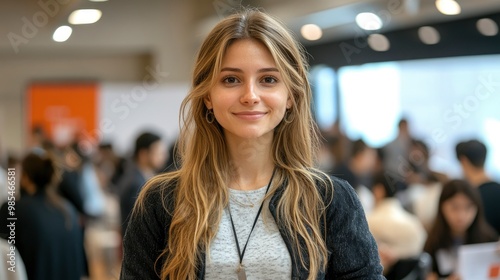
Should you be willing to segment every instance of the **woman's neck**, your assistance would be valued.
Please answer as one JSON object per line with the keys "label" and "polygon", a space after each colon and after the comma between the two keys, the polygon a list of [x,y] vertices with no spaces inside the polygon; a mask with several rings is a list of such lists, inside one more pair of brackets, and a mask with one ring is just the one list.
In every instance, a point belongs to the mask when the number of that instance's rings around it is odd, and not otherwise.
{"label": "woman's neck", "polygon": [[265,186],[269,181],[274,169],[274,165],[272,157],[271,146],[272,141],[259,139],[255,140],[247,140],[233,141],[228,141],[228,145],[231,161],[231,165],[234,169],[234,175],[231,181],[230,188],[245,190],[254,190]]}

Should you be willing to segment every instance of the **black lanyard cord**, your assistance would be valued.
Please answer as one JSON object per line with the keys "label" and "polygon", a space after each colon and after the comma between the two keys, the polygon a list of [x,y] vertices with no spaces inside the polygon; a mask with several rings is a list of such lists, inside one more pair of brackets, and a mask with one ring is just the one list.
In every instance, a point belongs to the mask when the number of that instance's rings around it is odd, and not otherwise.
{"label": "black lanyard cord", "polygon": [[[231,223],[234,236],[237,248],[241,266],[243,259],[249,240],[252,233],[254,229],[264,204],[264,200],[263,200],[260,206],[256,216],[253,223],[251,230],[248,236],[247,240],[243,249],[243,251],[240,250],[240,248],[235,228],[230,208],[230,206],[228,206],[228,210]],[[266,195],[269,189],[275,174],[276,170],[276,167],[273,171],[271,178],[267,186],[266,192],[264,196]]]}

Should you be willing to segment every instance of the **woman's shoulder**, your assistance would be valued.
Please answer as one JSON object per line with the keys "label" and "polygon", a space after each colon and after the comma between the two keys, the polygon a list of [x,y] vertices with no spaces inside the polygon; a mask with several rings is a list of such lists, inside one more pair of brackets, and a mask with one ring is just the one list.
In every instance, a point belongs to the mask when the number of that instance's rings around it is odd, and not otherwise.
{"label": "woman's shoulder", "polygon": [[320,171],[315,171],[317,179],[316,182],[317,188],[325,203],[325,206],[331,211],[335,211],[335,209],[339,209],[342,211],[350,209],[353,210],[362,209],[361,203],[357,194],[353,187],[345,180],[334,176],[332,176]]}
{"label": "woman's shoulder", "polygon": [[124,244],[133,247],[128,249],[132,252],[136,250],[139,245],[147,239],[151,239],[149,245],[158,243],[162,243],[164,241],[170,225],[174,210],[175,196],[175,191],[177,184],[177,180],[168,174],[161,174],[155,176],[147,181],[141,190],[133,208],[124,237]]}
{"label": "woman's shoulder", "polygon": [[138,201],[136,207],[138,207],[145,211],[153,210],[162,213],[166,210],[168,213],[172,213],[174,209],[175,197],[175,191],[178,184],[178,177],[171,173],[163,173],[153,177],[146,182],[144,186],[141,190],[139,194]]}
{"label": "woman's shoulder", "polygon": [[322,196],[328,196],[332,198],[339,196],[343,199],[351,199],[356,196],[356,194],[353,188],[346,180],[333,176],[327,174],[319,170],[315,169],[311,171],[315,174],[316,180],[316,185]]}

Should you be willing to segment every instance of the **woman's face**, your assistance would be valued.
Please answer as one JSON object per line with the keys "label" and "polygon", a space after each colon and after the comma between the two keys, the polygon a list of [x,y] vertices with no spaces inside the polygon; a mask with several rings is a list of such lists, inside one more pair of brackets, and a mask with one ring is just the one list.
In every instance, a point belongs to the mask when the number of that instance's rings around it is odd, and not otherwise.
{"label": "woman's face", "polygon": [[243,139],[258,139],[262,137],[272,137],[272,133],[275,128],[283,119],[286,109],[291,107],[291,102],[284,82],[271,54],[265,45],[253,39],[241,39],[233,42],[227,49],[222,62],[221,72],[216,77],[217,81],[205,101],[207,108],[213,110],[216,120],[224,129],[226,138]]}
{"label": "woman's face", "polygon": [[475,204],[465,195],[461,193],[457,193],[442,204],[442,208],[443,214],[451,229],[453,233],[458,234],[464,234],[474,220],[476,216],[477,212],[477,208]]}

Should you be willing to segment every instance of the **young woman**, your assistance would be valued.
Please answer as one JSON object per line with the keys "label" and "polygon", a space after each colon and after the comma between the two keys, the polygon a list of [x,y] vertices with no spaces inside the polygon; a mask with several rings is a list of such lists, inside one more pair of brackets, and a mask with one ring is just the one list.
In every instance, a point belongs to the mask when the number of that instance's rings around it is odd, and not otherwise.
{"label": "young woman", "polygon": [[444,185],[439,201],[437,217],[429,234],[424,250],[432,256],[433,260],[433,265],[432,274],[428,279],[459,279],[456,273],[457,251],[460,245],[497,241],[498,237],[492,228],[487,224],[483,215],[482,205],[479,194],[465,180],[452,180]]}
{"label": "young woman", "polygon": [[192,88],[182,105],[181,115],[183,122],[179,143],[181,166],[178,171],[160,175],[149,181],[140,194],[124,238],[124,257],[120,279],[252,279],[382,279],[376,244],[368,229],[363,210],[352,187],[345,182],[335,178],[331,179],[313,167],[318,142],[316,129],[310,111],[311,94],[303,51],[282,24],[264,13],[254,10],[247,10],[224,19],[214,28],[201,46],[195,66]]}
{"label": "young woman", "polygon": [[[22,160],[22,172],[20,181],[22,194],[20,199],[15,202],[15,207],[10,209],[7,203],[3,205],[0,211],[0,218],[9,223],[8,218],[15,217],[15,238],[10,245],[15,245],[25,265],[27,275],[30,280],[44,279],[65,280],[79,280],[83,274],[84,267],[83,252],[83,240],[81,236],[81,229],[76,210],[69,202],[56,194],[55,185],[56,168],[54,162],[42,151],[35,153],[30,153]],[[3,236],[10,234],[7,227],[1,227],[0,232]]]}

